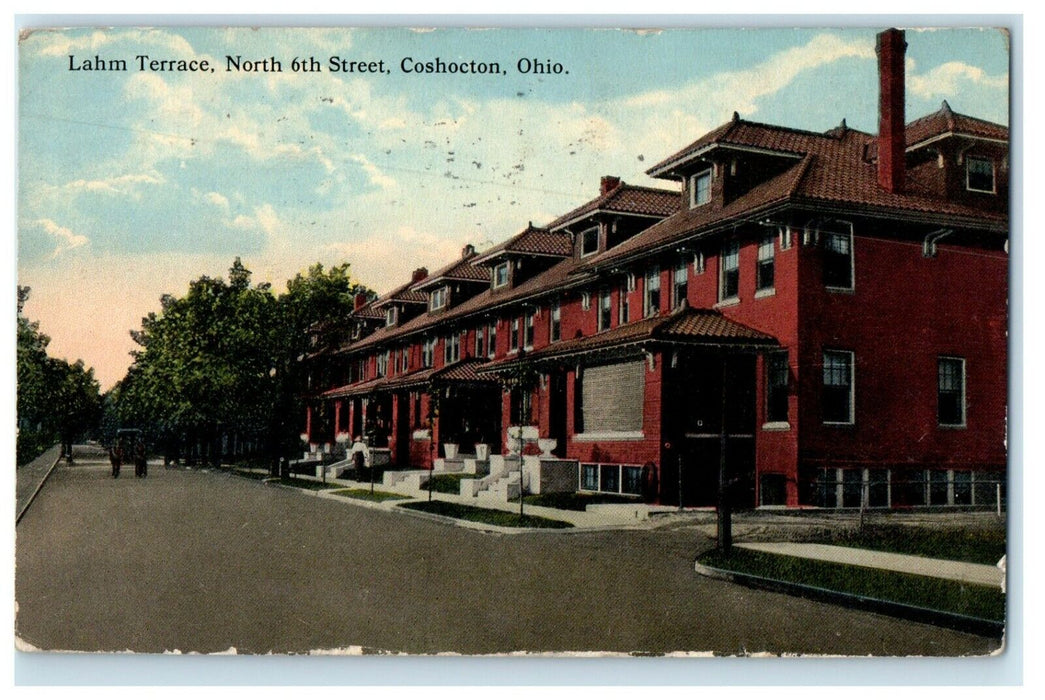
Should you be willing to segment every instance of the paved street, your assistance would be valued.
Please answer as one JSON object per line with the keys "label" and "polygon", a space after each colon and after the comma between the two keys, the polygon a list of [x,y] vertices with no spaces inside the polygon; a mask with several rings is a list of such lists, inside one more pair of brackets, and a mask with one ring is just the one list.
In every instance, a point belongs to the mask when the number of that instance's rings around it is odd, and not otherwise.
{"label": "paved street", "polygon": [[702,578],[693,571],[694,556],[714,544],[697,526],[680,521],[659,529],[585,533],[553,532],[495,535],[315,497],[222,473],[168,469],[151,464],[148,479],[135,479],[131,469],[114,481],[105,462],[60,465],[17,527],[16,632],[23,642],[42,649],[214,652],[236,648],[240,653],[291,652],[351,647],[419,653],[597,650],[655,652],[690,651],[903,655],[984,654],[997,646],[992,640]]}

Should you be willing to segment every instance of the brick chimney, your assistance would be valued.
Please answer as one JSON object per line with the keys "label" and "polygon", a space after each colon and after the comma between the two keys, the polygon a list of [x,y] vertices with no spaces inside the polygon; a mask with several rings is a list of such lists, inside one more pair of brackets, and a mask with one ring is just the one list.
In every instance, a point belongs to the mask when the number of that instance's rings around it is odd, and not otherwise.
{"label": "brick chimney", "polygon": [[426,267],[421,267],[414,270],[411,277],[411,283],[416,283],[421,281],[427,278],[428,274],[428,271]]}
{"label": "brick chimney", "polygon": [[474,245],[469,243],[463,247],[461,256],[463,260],[472,257],[475,253],[475,249]]}
{"label": "brick chimney", "polygon": [[905,57],[906,45],[904,31],[896,29],[889,29],[877,35],[876,51],[878,58],[880,88],[879,101],[878,164],[878,183],[884,190],[894,193],[901,193],[905,188]]}
{"label": "brick chimney", "polygon": [[368,294],[360,292],[354,296],[354,311],[358,311],[360,309],[365,306],[368,300]]}
{"label": "brick chimney", "polygon": [[618,187],[621,183],[621,179],[616,176],[610,176],[602,176],[600,183],[600,196],[609,193]]}

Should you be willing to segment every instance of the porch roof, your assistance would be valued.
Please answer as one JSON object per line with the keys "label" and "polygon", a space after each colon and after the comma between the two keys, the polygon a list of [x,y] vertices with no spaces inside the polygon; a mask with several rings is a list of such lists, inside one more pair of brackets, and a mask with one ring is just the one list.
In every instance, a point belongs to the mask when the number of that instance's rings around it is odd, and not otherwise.
{"label": "porch roof", "polygon": [[340,398],[367,394],[379,389],[383,389],[388,380],[385,376],[369,380],[341,386],[327,391],[320,394],[320,398]]}
{"label": "porch roof", "polygon": [[670,314],[646,318],[591,335],[560,341],[539,350],[483,367],[480,371],[484,373],[495,373],[527,363],[549,362],[580,355],[624,350],[650,344],[666,344],[726,347],[735,348],[769,348],[779,346],[778,341],[772,336],[725,317],[717,310],[683,306]]}

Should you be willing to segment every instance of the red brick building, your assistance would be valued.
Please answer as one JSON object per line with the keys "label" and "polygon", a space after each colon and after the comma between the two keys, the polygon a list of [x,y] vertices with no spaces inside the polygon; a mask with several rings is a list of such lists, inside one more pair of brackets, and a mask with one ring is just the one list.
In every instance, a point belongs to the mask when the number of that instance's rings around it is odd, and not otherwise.
{"label": "red brick building", "polygon": [[526,433],[554,442],[554,455],[576,463],[574,489],[632,494],[658,503],[715,504],[722,467],[734,502],[742,506],[838,506],[993,505],[1004,484],[1006,451],[1008,128],[954,112],[948,106],[907,124],[904,113],[904,34],[892,29],[879,35],[880,119],[878,136],[841,126],[820,134],[734,118],[651,168],[649,175],[680,184],[675,190],[638,187],[604,176],[598,197],[542,227],[531,225],[499,246],[479,254],[469,245],[460,258],[432,274],[420,268],[409,282],[371,303],[361,303],[349,320],[352,341],[313,357],[315,397],[307,418],[308,442],[325,443],[368,432],[400,468],[431,468],[451,444],[469,456],[486,444],[495,456],[512,450],[509,426],[537,426]]}

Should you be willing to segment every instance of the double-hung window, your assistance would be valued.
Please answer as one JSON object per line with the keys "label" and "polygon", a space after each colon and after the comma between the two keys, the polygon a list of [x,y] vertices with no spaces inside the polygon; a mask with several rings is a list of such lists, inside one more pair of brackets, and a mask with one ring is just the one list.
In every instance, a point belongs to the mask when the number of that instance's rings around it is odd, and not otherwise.
{"label": "double-hung window", "polygon": [[550,311],[549,315],[550,319],[549,336],[550,342],[558,342],[561,338],[561,306],[559,300],[551,301]]}
{"label": "double-hung window", "polygon": [[733,240],[726,242],[723,246],[720,257],[721,263],[719,286],[719,301],[737,300],[739,289],[739,241]]}
{"label": "double-hung window", "polygon": [[435,338],[430,336],[425,338],[422,347],[422,363],[424,368],[430,368],[433,366],[435,343]]}
{"label": "double-hung window", "polygon": [[535,315],[533,311],[529,311],[525,314],[524,321],[524,339],[523,344],[525,349],[529,350],[533,348],[535,336]]}
{"label": "double-hung window", "polygon": [[449,364],[460,360],[460,333],[453,332],[446,336],[444,340],[444,363]]}
{"label": "double-hung window", "polygon": [[685,261],[681,261],[674,267],[672,282],[672,308],[678,308],[687,300],[688,288],[688,266]]}
{"label": "double-hung window", "polygon": [[770,233],[763,236],[759,243],[757,254],[756,287],[756,292],[769,292],[774,289],[775,279],[775,234]]}
{"label": "double-hung window", "polygon": [[597,327],[599,331],[607,330],[611,327],[612,305],[611,293],[609,289],[602,289],[599,293],[598,323]]}
{"label": "double-hung window", "polygon": [[430,298],[430,310],[434,311],[443,308],[446,304],[446,287],[440,287],[432,291]]}
{"label": "double-hung window", "polygon": [[520,320],[518,317],[514,317],[511,321],[510,339],[509,337],[510,345],[510,351],[517,351],[519,348],[520,324]]}
{"label": "double-hung window", "polygon": [[690,208],[694,208],[708,203],[711,199],[712,169],[706,170],[692,175],[690,179]]}
{"label": "double-hung window", "polygon": [[585,257],[597,253],[599,249],[599,229],[597,226],[585,230],[580,235],[581,241],[580,256]]}
{"label": "double-hung window", "polygon": [[966,186],[968,190],[977,192],[996,193],[994,165],[993,161],[989,159],[978,157],[966,157]]}
{"label": "double-hung window", "polygon": [[845,290],[853,289],[853,267],[852,236],[851,232],[843,233],[829,232],[824,235],[823,269],[823,277],[825,286],[829,288]]}
{"label": "double-hung window", "polygon": [[625,283],[621,285],[619,293],[618,321],[618,325],[623,325],[629,323],[630,319],[630,309],[628,284],[625,280]]}
{"label": "double-hung window", "polygon": [[475,339],[474,358],[482,358],[486,356],[485,343],[485,326],[480,326],[475,329]]}
{"label": "double-hung window", "polygon": [[499,288],[507,285],[509,280],[509,263],[506,261],[495,266],[493,274],[493,288]]}
{"label": "double-hung window", "polygon": [[656,316],[660,311],[660,270],[659,266],[654,266],[646,273],[644,283],[644,317]]}
{"label": "double-hung window", "polygon": [[495,320],[490,322],[488,329],[487,350],[489,358],[495,357],[496,351],[497,321],[496,322]]}
{"label": "double-hung window", "polygon": [[829,424],[854,424],[854,355],[851,351],[825,350],[823,354],[823,373],[822,410],[823,422]]}
{"label": "double-hung window", "polygon": [[965,407],[965,359],[955,357],[939,357],[938,362],[938,422],[939,426],[956,427],[964,426],[966,422]]}

